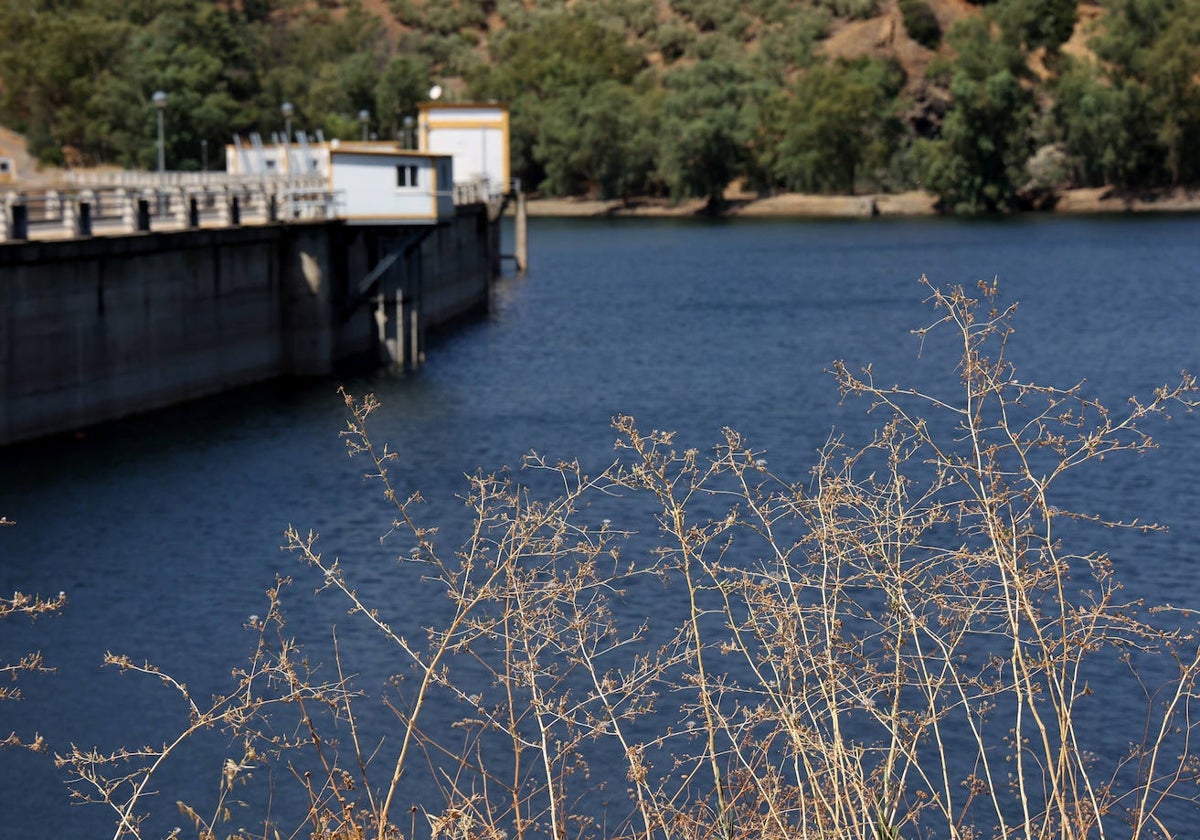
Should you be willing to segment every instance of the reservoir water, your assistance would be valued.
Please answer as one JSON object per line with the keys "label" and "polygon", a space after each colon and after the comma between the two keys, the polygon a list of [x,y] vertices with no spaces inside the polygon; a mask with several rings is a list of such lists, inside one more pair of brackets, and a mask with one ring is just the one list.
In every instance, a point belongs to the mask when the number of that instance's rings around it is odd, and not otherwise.
{"label": "reservoir water", "polygon": [[[632,414],[643,429],[676,429],[680,445],[709,449],[732,426],[763,451],[775,474],[801,482],[834,428],[863,443],[880,422],[858,401],[841,402],[828,368],[838,358],[855,367],[872,363],[877,379],[936,388],[956,382],[955,359],[909,333],[934,320],[918,277],[943,285],[997,279],[1003,301],[1020,301],[1009,351],[1023,377],[1063,387],[1085,379],[1085,390],[1114,404],[1200,368],[1200,218],[1186,216],[983,220],[751,221],[533,219],[530,226],[531,271],[499,280],[490,316],[436,338],[415,376],[388,371],[336,380],[269,384],[51,441],[0,451],[0,513],[16,524],[0,530],[0,591],[68,595],[62,615],[0,624],[3,662],[37,647],[57,673],[23,678],[24,703],[0,705],[0,730],[42,734],[51,748],[156,744],[186,723],[186,711],[161,684],[99,667],[105,651],[124,653],[181,677],[201,698],[221,690],[255,641],[246,617],[265,611],[264,591],[279,574],[295,578],[286,595],[291,632],[320,651],[332,626],[367,659],[355,667],[368,698],[382,694],[391,657],[332,595],[313,596],[314,573],[280,548],[287,525],[319,532],[324,553],[360,564],[359,588],[403,616],[412,637],[437,609],[389,576],[388,512],[339,437],[347,415],[336,385],[381,400],[372,433],[400,454],[396,481],[429,500],[421,512],[451,543],[463,526],[464,473],[516,464],[530,449],[597,468],[612,459],[612,416]],[[1152,430],[1161,448],[1141,458],[1120,459],[1081,489],[1082,505],[1106,515],[1155,519],[1170,527],[1163,535],[1116,534],[1108,547],[1131,592],[1200,609],[1200,416],[1183,416]],[[0,838],[111,837],[112,816],[98,806],[72,806],[59,772],[46,757],[0,750]],[[184,822],[173,802],[214,800],[219,774],[215,751],[164,768],[146,837],[162,836]],[[274,780],[280,791],[295,784],[281,768]]]}

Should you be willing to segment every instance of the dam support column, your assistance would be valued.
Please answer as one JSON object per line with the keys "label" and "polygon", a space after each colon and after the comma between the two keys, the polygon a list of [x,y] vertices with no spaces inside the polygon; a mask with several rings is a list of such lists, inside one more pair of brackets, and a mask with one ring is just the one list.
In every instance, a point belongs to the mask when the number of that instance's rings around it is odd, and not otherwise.
{"label": "dam support column", "polygon": [[518,192],[516,199],[515,222],[515,258],[517,270],[522,273],[526,271],[528,263],[527,207],[524,192]]}

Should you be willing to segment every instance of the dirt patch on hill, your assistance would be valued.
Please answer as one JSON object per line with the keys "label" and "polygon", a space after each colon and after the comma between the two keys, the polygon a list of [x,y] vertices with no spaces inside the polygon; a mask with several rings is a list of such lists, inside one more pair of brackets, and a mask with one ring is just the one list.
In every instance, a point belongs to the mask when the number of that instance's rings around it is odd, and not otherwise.
{"label": "dirt patch on hill", "polygon": [[14,163],[15,171],[13,180],[27,181],[38,180],[41,176],[35,160],[28,153],[25,138],[21,135],[0,125],[0,156],[8,157],[12,159]]}
{"label": "dirt patch on hill", "polygon": [[[926,69],[936,53],[922,46],[912,39],[905,28],[898,0],[883,0],[878,15],[865,20],[847,20],[836,23],[828,38],[822,42],[821,50],[831,58],[855,58],[865,56],[894,57],[904,70],[910,86],[918,84],[924,77]],[[979,13],[979,9],[965,0],[928,0],[929,5],[943,32],[947,32],[959,20]]]}

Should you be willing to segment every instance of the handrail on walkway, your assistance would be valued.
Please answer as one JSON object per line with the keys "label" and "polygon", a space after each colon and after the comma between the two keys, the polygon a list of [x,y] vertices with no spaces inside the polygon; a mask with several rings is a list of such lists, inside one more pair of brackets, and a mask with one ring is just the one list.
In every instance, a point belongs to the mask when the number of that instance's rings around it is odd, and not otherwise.
{"label": "handrail on walkway", "polygon": [[[154,231],[262,224],[287,220],[341,219],[345,209],[345,197],[331,188],[320,174],[274,175],[246,175],[222,172],[185,172],[103,171],[67,174],[57,185],[10,189],[0,193],[0,242],[64,239]],[[508,197],[520,191],[519,180],[503,185],[483,181],[454,185],[452,190],[438,191],[438,196],[450,196],[455,206],[481,203],[502,208]]]}

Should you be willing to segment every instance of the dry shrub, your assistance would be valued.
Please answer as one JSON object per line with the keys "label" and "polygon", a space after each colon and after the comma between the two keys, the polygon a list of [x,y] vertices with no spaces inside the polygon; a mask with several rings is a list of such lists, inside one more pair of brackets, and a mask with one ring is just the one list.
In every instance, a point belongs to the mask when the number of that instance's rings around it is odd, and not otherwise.
{"label": "dry shrub", "polygon": [[[366,744],[355,725],[358,704],[338,656],[338,680],[317,684],[283,634],[276,588],[255,656],[230,695],[203,711],[172,681],[192,710],[192,729],[223,726],[243,748],[226,766],[223,798],[243,767],[303,749],[316,757],[317,774],[297,774],[311,807],[292,836],[482,838],[549,836],[701,838],[1049,838],[1186,836],[1196,821],[1197,765],[1190,747],[1198,658],[1192,611],[1143,605],[1123,595],[1107,555],[1079,543],[1095,534],[1089,527],[1155,529],[1065,509],[1059,483],[1080,466],[1153,446],[1141,423],[1194,405],[1192,376],[1113,413],[1080,391],[1026,383],[1006,359],[1012,314],[986,285],[978,296],[928,287],[935,321],[917,333],[948,332],[961,350],[954,397],[878,385],[867,372],[833,366],[844,396],[866,398],[882,424],[865,447],[832,438],[803,482],[785,481],[732,429],[710,453],[677,448],[672,433],[641,431],[630,417],[617,418],[616,459],[593,477],[576,464],[529,456],[519,476],[476,474],[464,497],[470,534],[456,552],[444,552],[418,516],[421,499],[395,490],[396,453],[374,444],[366,428],[377,401],[347,397],[349,454],[364,460],[396,513],[387,537],[416,543],[397,562],[420,570],[429,595],[447,599],[448,619],[435,627],[396,627],[354,586],[354,566],[321,556],[315,535],[288,530],[288,546],[375,629],[407,676],[389,704],[399,723],[391,741]],[[59,757],[78,790],[117,809],[119,835],[139,836],[137,807],[166,749],[149,754],[72,752]],[[1116,661],[1133,673],[1166,675],[1146,691],[1127,754],[1099,749],[1095,722]],[[291,710],[299,722],[292,740],[270,735],[260,723],[267,708]],[[443,802],[410,806],[411,777],[433,773]],[[657,592],[653,616],[630,610],[631,590],[651,586]],[[221,805],[207,819],[188,809],[202,837],[216,836]],[[629,805],[611,822],[598,802],[623,796]],[[151,668],[114,657],[113,664],[172,682]],[[339,748],[327,733],[337,720],[351,738]],[[453,727],[436,728],[448,703],[459,709]],[[136,769],[110,777],[113,764],[130,762]]]}
{"label": "dry shrub", "polygon": [[[24,700],[24,696],[19,683],[20,677],[38,673],[53,673],[55,669],[46,663],[40,651],[32,651],[21,656],[14,662],[0,662],[0,702],[11,702]],[[60,612],[66,606],[67,598],[65,592],[60,592],[54,597],[45,597],[16,591],[10,596],[0,596],[0,620],[24,617],[33,620],[41,616]],[[19,747],[42,753],[46,749],[42,735],[23,736],[11,731],[0,743],[4,747]],[[0,515],[0,527],[11,527],[16,523]]]}

